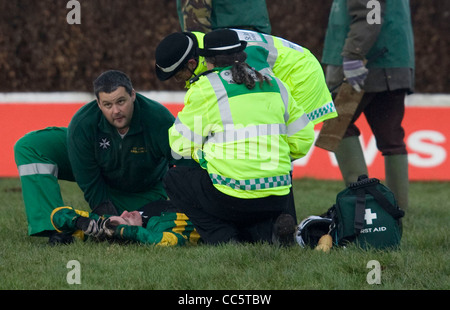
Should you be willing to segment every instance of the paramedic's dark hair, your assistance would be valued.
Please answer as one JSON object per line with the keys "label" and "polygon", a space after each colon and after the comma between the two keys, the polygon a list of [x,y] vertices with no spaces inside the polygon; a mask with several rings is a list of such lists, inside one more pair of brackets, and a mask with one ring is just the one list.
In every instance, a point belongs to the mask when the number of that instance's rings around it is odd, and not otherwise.
{"label": "paramedic's dark hair", "polygon": [[231,70],[233,79],[236,84],[243,84],[249,89],[253,89],[257,81],[259,82],[259,86],[262,88],[264,82],[271,84],[270,79],[259,72],[252,68],[245,62],[247,58],[247,54],[243,51],[231,54],[219,55],[210,57],[206,57],[206,61],[210,63],[214,64],[215,67],[221,67],[232,66]]}
{"label": "paramedic's dark hair", "polygon": [[124,87],[128,94],[131,96],[133,88],[132,83],[129,77],[124,73],[120,71],[114,70],[110,70],[103,73],[95,80],[93,84],[94,88],[94,92],[97,99],[99,99],[99,92],[111,93],[120,87]]}

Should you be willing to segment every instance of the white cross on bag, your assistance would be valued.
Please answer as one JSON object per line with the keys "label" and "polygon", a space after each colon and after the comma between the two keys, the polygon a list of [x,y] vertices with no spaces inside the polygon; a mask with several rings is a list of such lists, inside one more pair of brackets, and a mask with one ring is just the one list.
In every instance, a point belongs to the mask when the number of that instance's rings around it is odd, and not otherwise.
{"label": "white cross on bag", "polygon": [[365,209],[365,214],[364,218],[366,222],[367,225],[372,225],[373,223],[373,221],[371,220],[377,219],[377,215],[376,213],[372,213],[371,210],[372,209]]}

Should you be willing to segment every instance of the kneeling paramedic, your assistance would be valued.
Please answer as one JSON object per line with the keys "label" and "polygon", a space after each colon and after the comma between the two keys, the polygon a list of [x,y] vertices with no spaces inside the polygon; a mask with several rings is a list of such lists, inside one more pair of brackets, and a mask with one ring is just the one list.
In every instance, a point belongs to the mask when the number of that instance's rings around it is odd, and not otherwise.
{"label": "kneeling paramedic", "polygon": [[244,50],[247,43],[240,40],[236,32],[229,30],[217,30],[204,35],[204,49],[199,49],[199,53],[206,58],[208,70],[194,80],[185,97],[185,106],[169,131],[169,142],[175,157],[194,158],[202,168],[176,167],[169,170],[164,179],[165,188],[174,207],[183,211],[190,219],[204,242],[214,244],[233,241],[238,242],[272,242],[274,236],[276,242],[287,244],[292,243],[296,220],[285,212],[289,201],[291,161],[303,157],[311,147],[314,139],[313,123],[309,121],[302,108],[297,105],[291,95],[288,86],[274,76],[264,75],[251,68],[245,61],[247,56]]}
{"label": "kneeling paramedic", "polygon": [[[322,67],[316,57],[306,48],[282,38],[254,31],[239,29],[230,29],[236,32],[240,40],[246,41],[247,45],[244,51],[247,55],[246,63],[260,72],[274,75],[289,86],[292,96],[297,104],[304,110],[309,120],[315,125],[331,118],[335,118],[337,114],[333,101],[327,87]],[[196,81],[195,77],[207,71],[205,57],[198,54],[199,48],[203,48],[204,33],[196,32],[176,32],[165,37],[159,44],[155,52],[155,71],[157,76],[161,81],[172,80],[183,83],[188,90],[191,86],[191,81]],[[292,186],[291,185],[290,199],[288,213],[297,219]]]}

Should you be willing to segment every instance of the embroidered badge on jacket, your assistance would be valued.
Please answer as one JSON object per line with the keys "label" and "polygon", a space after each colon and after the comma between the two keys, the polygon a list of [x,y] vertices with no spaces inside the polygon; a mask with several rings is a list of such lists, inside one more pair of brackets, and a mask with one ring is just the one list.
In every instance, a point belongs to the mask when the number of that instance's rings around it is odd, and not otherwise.
{"label": "embroidered badge on jacket", "polygon": [[109,142],[107,138],[103,138],[102,138],[100,143],[99,141],[99,147],[105,150],[106,149],[110,147],[110,140]]}

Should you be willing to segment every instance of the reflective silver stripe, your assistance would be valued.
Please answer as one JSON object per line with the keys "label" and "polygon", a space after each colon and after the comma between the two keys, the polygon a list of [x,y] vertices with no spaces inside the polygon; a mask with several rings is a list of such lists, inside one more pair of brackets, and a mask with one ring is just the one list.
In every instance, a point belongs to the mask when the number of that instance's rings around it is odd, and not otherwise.
{"label": "reflective silver stripe", "polygon": [[56,177],[58,176],[58,168],[57,166],[53,164],[34,163],[32,164],[27,164],[18,166],[19,176],[36,175],[40,175],[38,174],[44,175],[44,174],[48,175],[48,174],[52,175]]}
{"label": "reflective silver stripe", "polygon": [[239,47],[241,46],[241,43],[233,45],[231,45],[222,47],[208,48],[210,50],[217,50],[221,51],[223,50],[227,50]]}
{"label": "reflective silver stripe", "polygon": [[174,126],[175,130],[188,140],[196,144],[201,145],[204,141],[206,137],[199,135],[192,131],[184,124],[180,121],[178,117],[177,117],[175,121]]}
{"label": "reflective silver stripe", "polygon": [[[233,142],[239,140],[253,138],[260,136],[276,135],[287,134],[288,130],[285,124],[259,124],[261,125],[250,126],[243,128],[236,129],[232,128],[224,128],[225,131],[223,132],[214,133],[207,137],[205,143],[220,143]],[[226,127],[231,127],[230,125]]]}
{"label": "reflective silver stripe", "polygon": [[289,119],[289,94],[286,88],[282,82],[277,78],[275,78],[280,90],[280,94],[282,98],[285,108],[284,119],[286,123]]}
{"label": "reflective silver stripe", "polygon": [[304,52],[303,47],[297,44],[282,38],[278,37],[277,37],[282,43],[283,46],[290,48],[303,53]]}
{"label": "reflective silver stripe", "polygon": [[267,44],[258,44],[261,46],[267,49],[269,52],[268,56],[267,61],[268,62],[270,67],[273,68],[278,56],[278,51],[274,44],[274,40],[272,36],[268,35],[263,35],[266,40],[267,40]]}
{"label": "reflective silver stripe", "polygon": [[251,45],[252,41],[258,41],[262,42],[263,40],[262,35],[256,32],[250,30],[234,29],[234,28],[230,30],[232,30],[236,32],[237,33],[240,40],[247,41],[249,45],[250,43]]}
{"label": "reflective silver stripe", "polygon": [[264,35],[264,37],[267,41],[269,43],[261,42],[249,42],[248,41],[247,46],[259,46],[267,50],[268,54],[267,61],[271,69],[272,68],[273,68],[278,56],[278,51],[274,44],[274,42],[273,37],[272,37],[268,35]]}
{"label": "reflective silver stripe", "polygon": [[230,178],[225,177],[217,174],[209,174],[213,184],[218,184],[228,186],[234,189],[247,190],[256,190],[272,188],[283,186],[287,186],[291,184],[291,179],[289,174],[280,176],[260,178],[254,179],[241,180],[237,180]]}
{"label": "reflective silver stripe", "polygon": [[272,70],[270,69],[272,68],[267,67],[265,68],[264,68],[258,71],[263,75],[266,75],[273,76],[274,74]]}
{"label": "reflective silver stripe", "polygon": [[300,131],[306,126],[308,125],[309,121],[308,115],[304,114],[302,116],[287,126],[287,133],[288,137],[289,137],[295,134]]}
{"label": "reflective silver stripe", "polygon": [[[274,135],[287,134],[287,128],[285,124],[263,124],[236,129],[234,125],[227,93],[225,88],[218,74],[208,74],[207,77],[212,86],[217,98],[218,106],[224,130],[224,132],[212,133],[207,137],[205,143],[221,143],[230,142],[260,136]],[[288,108],[289,100],[289,95],[287,90],[283,83],[279,79],[275,78],[280,90],[280,94],[285,107],[285,112],[284,117],[285,123],[289,118]]]}
{"label": "reflective silver stripe", "polygon": [[224,129],[228,125],[234,126],[229,103],[228,98],[227,92],[218,74],[210,74],[206,75],[212,86],[216,95],[220,114],[222,122]]}

